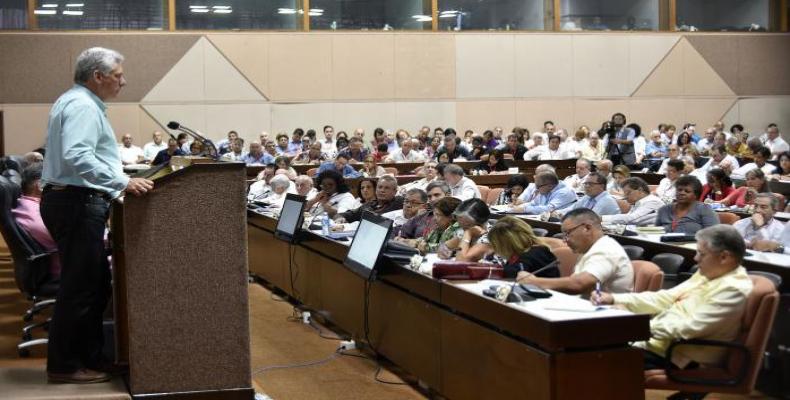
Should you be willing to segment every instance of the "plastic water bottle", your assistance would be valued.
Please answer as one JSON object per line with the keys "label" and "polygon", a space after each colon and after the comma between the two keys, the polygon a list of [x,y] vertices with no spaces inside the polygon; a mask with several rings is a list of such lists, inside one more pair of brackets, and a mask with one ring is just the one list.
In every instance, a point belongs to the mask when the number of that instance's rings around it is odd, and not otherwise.
{"label": "plastic water bottle", "polygon": [[322,218],[322,235],[327,237],[330,233],[330,220],[328,214],[324,214]]}

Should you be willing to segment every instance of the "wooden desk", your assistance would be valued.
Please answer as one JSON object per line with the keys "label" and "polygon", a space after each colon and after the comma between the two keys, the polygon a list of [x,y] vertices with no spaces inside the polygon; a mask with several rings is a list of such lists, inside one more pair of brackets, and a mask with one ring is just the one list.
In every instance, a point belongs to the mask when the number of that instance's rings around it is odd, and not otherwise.
{"label": "wooden desk", "polygon": [[[519,311],[477,294],[462,290],[451,283],[420,274],[385,260],[381,265],[380,278],[369,286],[368,337],[377,351],[446,397],[459,399],[499,398],[564,399],[592,398],[611,399],[644,399],[641,353],[627,345],[628,341],[643,340],[649,336],[648,315],[635,315],[613,318],[587,318],[566,323],[548,321],[538,316]],[[348,246],[307,232],[301,244],[291,245],[273,238],[275,220],[250,212],[248,216],[250,272],[278,287],[359,340],[365,340],[365,281],[342,264]],[[613,375],[618,377],[617,384],[610,384]]]}

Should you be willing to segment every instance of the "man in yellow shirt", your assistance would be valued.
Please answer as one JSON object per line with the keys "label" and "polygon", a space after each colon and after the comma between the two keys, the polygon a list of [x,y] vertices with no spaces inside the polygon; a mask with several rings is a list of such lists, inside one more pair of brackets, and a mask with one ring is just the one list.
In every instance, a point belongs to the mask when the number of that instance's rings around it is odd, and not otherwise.
{"label": "man in yellow shirt", "polygon": [[[635,313],[645,313],[653,315],[650,322],[651,338],[647,341],[634,344],[645,351],[645,369],[664,369],[666,351],[672,342],[685,339],[706,339],[732,342],[737,336],[747,297],[752,289],[752,283],[745,270],[740,264],[745,254],[745,241],[732,226],[720,224],[696,232],[697,252],[695,259],[700,269],[690,279],[671,289],[652,292],[617,294],[602,293],[592,295],[592,301],[597,304],[612,304],[619,305]],[[678,368],[689,368],[693,363],[715,365],[723,361],[726,352],[722,348],[692,346],[681,346],[676,348],[670,361]]]}

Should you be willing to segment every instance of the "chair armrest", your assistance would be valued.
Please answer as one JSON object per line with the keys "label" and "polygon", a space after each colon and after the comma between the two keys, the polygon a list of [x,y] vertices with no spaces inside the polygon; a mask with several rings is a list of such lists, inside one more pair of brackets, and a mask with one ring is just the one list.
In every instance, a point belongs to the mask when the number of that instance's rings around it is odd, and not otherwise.
{"label": "chair armrest", "polygon": [[[673,381],[686,384],[733,386],[738,385],[746,376],[751,355],[748,348],[741,344],[714,340],[696,339],[675,341],[668,347],[666,356],[667,364],[665,368],[665,372],[668,378]],[[725,348],[740,352],[743,357],[740,367],[734,377],[722,379],[709,379],[698,377],[683,376],[683,370],[672,368],[670,363],[672,359],[672,355],[676,347],[685,345],[704,346]]]}

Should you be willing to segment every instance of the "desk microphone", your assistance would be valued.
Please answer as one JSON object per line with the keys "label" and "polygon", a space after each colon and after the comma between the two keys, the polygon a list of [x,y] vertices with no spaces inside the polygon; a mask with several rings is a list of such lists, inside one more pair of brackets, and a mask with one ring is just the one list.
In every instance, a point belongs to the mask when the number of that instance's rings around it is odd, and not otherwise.
{"label": "desk microphone", "polygon": [[202,155],[207,155],[217,160],[219,159],[219,153],[216,147],[213,142],[195,131],[189,128],[184,126],[177,122],[172,121],[167,124],[168,128],[172,130],[177,130],[185,133],[192,137],[203,145],[204,149]]}

